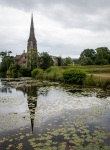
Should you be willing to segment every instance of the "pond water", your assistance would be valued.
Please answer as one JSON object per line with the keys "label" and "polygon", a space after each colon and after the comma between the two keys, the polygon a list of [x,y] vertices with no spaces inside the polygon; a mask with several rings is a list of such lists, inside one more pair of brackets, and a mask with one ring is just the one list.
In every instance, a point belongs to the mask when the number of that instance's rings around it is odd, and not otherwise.
{"label": "pond water", "polygon": [[30,150],[34,149],[37,150],[41,149],[42,150],[63,150],[96,149],[96,150],[101,149],[110,149],[110,98],[109,94],[104,91],[100,89],[90,88],[79,88],[71,87],[67,86],[63,87],[59,85],[57,86],[52,86],[38,87],[30,85],[29,87],[23,86],[15,88],[4,84],[0,82],[0,149],[19,150],[21,149],[26,150],[26,149]]}

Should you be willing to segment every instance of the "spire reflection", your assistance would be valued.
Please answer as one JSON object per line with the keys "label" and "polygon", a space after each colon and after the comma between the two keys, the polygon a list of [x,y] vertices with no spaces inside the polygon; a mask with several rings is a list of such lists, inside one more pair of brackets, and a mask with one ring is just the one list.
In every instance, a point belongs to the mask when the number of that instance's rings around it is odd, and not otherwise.
{"label": "spire reflection", "polygon": [[37,106],[37,100],[38,94],[38,90],[36,86],[26,86],[24,85],[20,87],[15,88],[17,89],[15,90],[19,90],[23,92],[24,95],[24,97],[27,92],[27,98],[28,106],[30,113],[31,126],[32,132],[33,133],[34,126],[35,114],[35,110]]}
{"label": "spire reflection", "polygon": [[30,118],[31,122],[32,134],[33,132],[34,124],[35,114],[35,110],[37,106],[37,87],[36,87],[31,86],[27,87],[27,98],[28,106],[30,113]]}

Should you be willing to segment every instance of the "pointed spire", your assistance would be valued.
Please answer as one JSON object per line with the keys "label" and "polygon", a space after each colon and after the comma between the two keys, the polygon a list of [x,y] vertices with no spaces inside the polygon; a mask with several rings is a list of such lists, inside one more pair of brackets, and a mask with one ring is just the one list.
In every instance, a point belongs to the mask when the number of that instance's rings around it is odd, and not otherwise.
{"label": "pointed spire", "polygon": [[33,12],[31,15],[31,27],[29,28],[34,28],[33,17]]}
{"label": "pointed spire", "polygon": [[33,16],[33,12],[31,15],[31,22],[30,29],[30,33],[28,41],[36,41],[35,35],[34,32],[34,27]]}

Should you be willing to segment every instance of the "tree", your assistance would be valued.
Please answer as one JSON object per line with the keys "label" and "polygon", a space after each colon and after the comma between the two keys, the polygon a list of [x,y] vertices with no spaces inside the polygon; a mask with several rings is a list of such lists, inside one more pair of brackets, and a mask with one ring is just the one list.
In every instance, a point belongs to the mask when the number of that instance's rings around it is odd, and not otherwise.
{"label": "tree", "polygon": [[82,66],[87,65],[93,65],[94,63],[94,61],[89,57],[84,57],[84,58],[80,60],[80,65],[84,65]]}
{"label": "tree", "polygon": [[106,47],[100,47],[96,49],[96,56],[95,63],[98,65],[107,65],[109,62],[110,56],[109,58],[110,54],[110,50]]}
{"label": "tree", "polygon": [[14,57],[12,56],[8,56],[6,50],[5,52],[1,52],[0,54],[2,58],[2,61],[0,67],[0,73],[5,76],[7,71],[7,69],[8,71],[10,66],[13,62],[14,64]]}
{"label": "tree", "polygon": [[8,55],[9,57],[12,52],[13,51],[11,51],[6,52],[8,53]]}
{"label": "tree", "polygon": [[0,55],[2,59],[6,57],[7,55],[7,51],[2,51],[1,53],[0,51]]}
{"label": "tree", "polygon": [[80,54],[79,63],[79,64],[84,65],[93,65],[94,64],[95,56],[95,50],[91,49],[86,49]]}
{"label": "tree", "polygon": [[21,72],[20,71],[21,67],[18,63],[15,63],[11,64],[9,69],[11,73],[11,76],[14,78],[20,77],[21,76]]}
{"label": "tree", "polygon": [[39,67],[45,70],[53,65],[53,61],[51,57],[47,52],[44,52],[40,54],[39,59]]}
{"label": "tree", "polygon": [[86,49],[80,54],[80,58],[88,57],[93,58],[95,54],[95,51],[92,49]]}
{"label": "tree", "polygon": [[67,56],[64,60],[64,65],[66,66],[70,64],[73,64],[73,62],[72,58],[68,57]]}
{"label": "tree", "polygon": [[1,55],[2,59],[6,57],[7,56],[11,56],[9,55],[13,52],[11,51],[3,51],[1,52],[0,53],[0,57]]}
{"label": "tree", "polygon": [[62,66],[63,62],[63,60],[60,56],[58,57],[57,58],[58,62],[58,66]]}
{"label": "tree", "polygon": [[73,61],[74,64],[78,64],[79,63],[79,59],[78,58],[74,58]]}
{"label": "tree", "polygon": [[28,70],[29,69],[23,66],[21,66],[19,71],[21,75],[21,76],[26,77],[30,77],[31,76],[31,72]]}

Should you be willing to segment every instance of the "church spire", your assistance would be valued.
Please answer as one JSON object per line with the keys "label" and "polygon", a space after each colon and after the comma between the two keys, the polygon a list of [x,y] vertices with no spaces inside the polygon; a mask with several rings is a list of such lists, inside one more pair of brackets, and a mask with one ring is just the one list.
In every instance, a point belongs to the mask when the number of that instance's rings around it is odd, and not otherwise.
{"label": "church spire", "polygon": [[32,12],[31,19],[30,32],[29,38],[28,41],[36,41],[34,30],[34,25],[33,18],[33,14]]}
{"label": "church spire", "polygon": [[31,28],[34,28],[33,19],[33,14],[32,12],[31,19]]}
{"label": "church spire", "polygon": [[34,28],[33,14],[32,13],[31,17],[30,32],[27,45],[27,68],[30,70],[34,70],[32,69],[37,68],[37,54],[38,56],[37,51],[37,42],[35,37]]}

